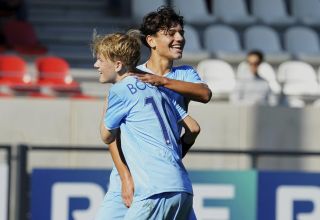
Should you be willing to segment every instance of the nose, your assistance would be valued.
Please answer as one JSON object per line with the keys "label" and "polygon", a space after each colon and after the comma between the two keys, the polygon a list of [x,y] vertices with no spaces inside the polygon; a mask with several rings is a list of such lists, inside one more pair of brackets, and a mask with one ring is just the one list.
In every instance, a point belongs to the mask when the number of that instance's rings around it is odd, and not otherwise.
{"label": "nose", "polygon": [[97,68],[95,69],[99,68],[98,63],[98,59],[94,64],[94,68]]}
{"label": "nose", "polygon": [[183,34],[177,31],[175,34],[175,40],[177,41],[181,41],[179,42],[184,41],[184,38]]}

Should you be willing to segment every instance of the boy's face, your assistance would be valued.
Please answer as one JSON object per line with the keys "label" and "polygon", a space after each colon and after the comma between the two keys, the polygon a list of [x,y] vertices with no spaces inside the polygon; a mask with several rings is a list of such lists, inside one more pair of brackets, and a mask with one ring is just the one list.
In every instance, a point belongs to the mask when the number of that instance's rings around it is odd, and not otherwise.
{"label": "boy's face", "polygon": [[94,65],[94,66],[98,71],[100,74],[99,82],[102,83],[114,83],[116,82],[117,74],[117,66],[116,62],[112,62],[111,60],[104,58],[105,57],[99,54],[100,55],[97,55],[97,59]]}
{"label": "boy's face", "polygon": [[162,56],[172,60],[179,59],[183,56],[182,55],[183,49],[185,44],[184,31],[180,24],[178,24],[166,30],[161,30],[157,32],[154,36],[150,36],[149,41],[151,48],[155,48],[155,52]]}
{"label": "boy's face", "polygon": [[249,55],[247,58],[247,62],[250,68],[250,71],[254,74],[256,74],[258,72],[258,68],[261,62],[261,61],[257,55],[253,54]]}

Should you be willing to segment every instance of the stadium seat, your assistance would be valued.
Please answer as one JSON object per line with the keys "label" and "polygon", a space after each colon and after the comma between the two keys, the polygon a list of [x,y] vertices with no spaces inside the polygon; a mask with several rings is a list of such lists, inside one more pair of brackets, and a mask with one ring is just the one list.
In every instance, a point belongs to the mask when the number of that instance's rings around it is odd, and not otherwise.
{"label": "stadium seat", "polygon": [[232,27],[224,25],[211,25],[205,29],[204,34],[204,44],[205,48],[217,58],[225,60],[232,63],[238,63],[244,60],[247,55],[242,51],[238,34]]}
{"label": "stadium seat", "polygon": [[208,11],[206,8],[205,1],[184,0],[173,0],[173,5],[177,10],[184,18],[187,23],[196,24],[211,24],[215,22],[216,21],[216,17],[208,13]]}
{"label": "stadium seat", "polygon": [[214,90],[214,99],[221,99],[223,100],[228,99],[230,94],[233,90],[235,86],[236,81],[235,76],[235,74],[231,65],[226,62],[221,60],[209,59],[208,60],[204,60],[199,63],[197,67],[197,70],[201,77],[208,85],[213,92]]}
{"label": "stadium seat", "polygon": [[297,19],[293,17],[288,15],[285,0],[252,0],[252,12],[257,18],[263,22],[268,25],[281,26],[286,26],[291,25],[297,21]]}
{"label": "stadium seat", "polygon": [[161,6],[166,5],[166,1],[164,0],[154,0],[150,1],[140,0],[132,0],[131,3],[131,12],[133,16],[135,22],[140,24],[142,22],[142,18],[149,13],[156,10],[157,8]]}
{"label": "stadium seat", "polygon": [[14,55],[1,55],[0,58],[0,85],[2,89],[2,90],[6,90],[10,93],[14,92],[15,93],[26,93],[39,92],[39,87],[32,82],[31,77],[27,72],[26,63],[23,59],[18,56]]}
{"label": "stadium seat", "polygon": [[254,23],[258,20],[254,17],[249,15],[248,12],[246,2],[245,0],[214,0],[212,6],[213,4],[213,8],[214,14],[217,18],[222,20],[223,22],[234,25],[246,26]]}
{"label": "stadium seat", "polygon": [[319,98],[320,90],[315,71],[311,65],[307,63],[300,61],[288,61],[283,63],[279,66],[277,75],[279,82],[283,84],[283,93],[289,97],[289,103],[291,98],[292,103],[298,103],[302,101],[307,102],[313,101]]}
{"label": "stadium seat", "polygon": [[306,25],[310,25],[319,26],[320,24],[320,13],[319,15],[320,7],[320,1],[318,0],[309,0],[305,1],[297,0],[292,0],[291,5],[292,9],[291,9],[293,16],[294,16],[299,19],[298,20]]}
{"label": "stadium seat", "polygon": [[247,28],[244,32],[244,46],[246,50],[252,50],[257,49],[262,51],[265,55],[267,61],[271,63],[280,63],[290,59],[291,58],[290,54],[282,50],[280,40],[278,35],[277,32],[270,27],[266,26],[258,25]]}
{"label": "stadium seat", "polygon": [[81,94],[81,90],[79,84],[73,80],[72,76],[69,73],[69,65],[64,59],[57,57],[51,56],[46,57],[41,57],[36,60],[36,66],[38,73],[38,80],[37,84],[41,86],[43,91],[48,92],[54,92],[58,95],[77,95]]}
{"label": "stadium seat", "polygon": [[6,22],[3,28],[5,38],[8,45],[10,47],[22,54],[31,55],[41,55],[46,53],[47,52],[47,48],[41,45],[38,40],[34,30],[31,24],[25,21],[18,21],[13,20]]}
{"label": "stadium seat", "polygon": [[184,25],[184,27],[185,35],[184,35],[186,42],[184,49],[183,56],[183,60],[185,61],[190,60],[199,62],[199,61],[204,59],[209,58],[210,54],[205,50],[202,48],[200,40],[198,33],[196,29],[189,25]]}
{"label": "stadium seat", "polygon": [[[259,75],[267,81],[268,81],[270,87],[273,93],[278,94],[281,92],[281,88],[278,82],[277,81],[276,74],[274,69],[269,63],[265,62],[264,62],[259,65],[258,70]],[[250,72],[249,66],[247,62],[245,60],[238,65],[236,73],[236,78],[239,79],[246,79],[252,77],[252,75]]]}
{"label": "stadium seat", "polygon": [[295,58],[309,63],[316,64],[320,64],[320,50],[319,37],[316,32],[312,29],[307,27],[301,27],[291,27],[286,30],[284,34],[284,41],[285,47],[288,52],[292,53]]}

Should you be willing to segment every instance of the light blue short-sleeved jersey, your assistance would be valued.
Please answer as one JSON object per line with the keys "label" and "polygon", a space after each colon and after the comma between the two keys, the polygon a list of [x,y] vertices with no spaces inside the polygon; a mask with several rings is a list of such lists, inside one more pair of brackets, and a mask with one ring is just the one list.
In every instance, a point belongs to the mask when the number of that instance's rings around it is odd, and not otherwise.
{"label": "light blue short-sleeved jersey", "polygon": [[[178,67],[173,67],[171,71],[164,76],[173,79],[178,80],[195,83],[205,83],[205,82],[201,80],[198,73],[190,66],[176,66]],[[117,193],[121,194],[121,182],[119,174],[116,168],[114,166],[113,168],[110,177],[108,191],[110,192]],[[162,88],[162,89],[186,111],[187,111],[187,105],[183,96],[171,90],[164,88]],[[146,67],[146,63],[141,65],[137,66],[137,68],[145,72],[153,73],[152,72],[152,71]],[[181,132],[181,127],[179,129]]]}
{"label": "light blue short-sleeved jersey", "polygon": [[[183,192],[192,193],[192,185],[181,159],[181,147],[179,143],[180,136],[178,122],[188,114],[160,88],[142,82],[133,76],[129,76],[115,84],[110,88],[108,100],[108,108],[104,120],[105,126],[109,131],[117,128],[121,128],[121,146],[123,153],[132,175],[135,186],[134,196],[136,200],[144,199],[156,194],[166,192]],[[121,188],[118,181],[115,183],[119,186],[114,186],[110,177],[110,182],[109,191],[112,187]]]}
{"label": "light blue short-sleeved jersey", "polygon": [[[171,71],[164,75],[166,77],[172,79],[195,83],[204,83],[206,82],[202,81],[199,75],[194,69],[193,67],[185,65],[182,66],[172,67]],[[165,88],[164,89],[168,95],[178,102],[178,104],[184,108],[186,110],[187,110],[188,104],[185,100],[183,96],[169,89]],[[136,67],[142,71],[152,73],[152,71],[146,67],[146,63],[145,63],[138,66]]]}

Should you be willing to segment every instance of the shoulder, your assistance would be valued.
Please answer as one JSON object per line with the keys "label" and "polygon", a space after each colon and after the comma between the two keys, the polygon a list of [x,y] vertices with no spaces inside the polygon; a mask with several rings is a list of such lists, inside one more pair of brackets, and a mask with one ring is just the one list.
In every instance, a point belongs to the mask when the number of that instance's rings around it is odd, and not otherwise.
{"label": "shoulder", "polygon": [[186,65],[180,65],[182,66],[177,66],[173,67],[173,71],[187,71],[187,72],[191,71],[195,71],[195,70],[192,66]]}
{"label": "shoulder", "polygon": [[120,99],[125,100],[131,97],[129,94],[132,94],[129,92],[133,89],[133,85],[136,84],[137,79],[136,78],[132,76],[129,76],[127,77],[121,81],[115,84],[110,88],[109,93],[109,94],[114,96],[118,96]]}

